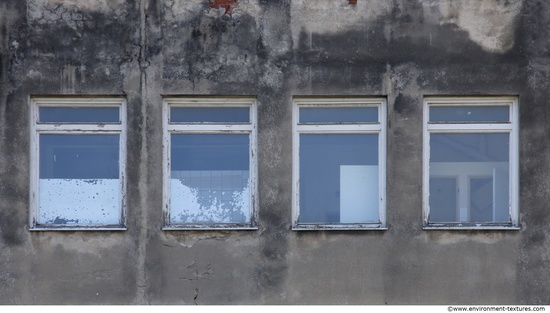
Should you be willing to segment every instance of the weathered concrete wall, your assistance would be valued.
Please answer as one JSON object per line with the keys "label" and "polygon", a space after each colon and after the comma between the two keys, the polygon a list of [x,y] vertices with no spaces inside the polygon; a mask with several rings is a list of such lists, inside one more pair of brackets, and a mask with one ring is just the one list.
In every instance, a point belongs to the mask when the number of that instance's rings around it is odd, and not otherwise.
{"label": "weathered concrete wall", "polygon": [[[281,303],[380,304],[440,304],[447,303],[550,304],[550,215],[546,206],[550,201],[550,111],[549,48],[550,4],[544,1],[450,0],[360,0],[353,6],[346,0],[252,0],[226,1],[192,0],[90,0],[2,0],[0,10],[0,304],[84,303],[89,304],[277,304]],[[35,95],[123,95],[128,99],[127,231],[29,231],[29,97]],[[422,101],[424,95],[518,95],[520,100],[520,231],[426,231],[422,229]],[[255,95],[259,103],[259,230],[250,231],[162,231],[162,99],[163,95]],[[387,209],[388,231],[291,231],[292,166],[291,119],[292,97],[299,95],[387,96],[388,102]]]}

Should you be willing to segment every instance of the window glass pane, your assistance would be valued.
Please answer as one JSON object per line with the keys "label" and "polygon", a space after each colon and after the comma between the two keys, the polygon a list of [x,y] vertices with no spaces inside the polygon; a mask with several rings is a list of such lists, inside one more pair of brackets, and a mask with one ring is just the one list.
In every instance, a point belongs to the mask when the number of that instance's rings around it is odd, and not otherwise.
{"label": "window glass pane", "polygon": [[171,190],[170,223],[244,223],[250,221],[250,140],[248,134],[171,134]]}
{"label": "window glass pane", "polygon": [[177,123],[199,123],[203,122],[208,123],[246,123],[250,122],[250,107],[170,107],[170,122]]}
{"label": "window glass pane", "polygon": [[378,107],[333,107],[329,108],[311,107],[302,107],[300,110],[299,119],[300,119],[299,123],[343,123],[378,122]]}
{"label": "window glass pane", "polygon": [[119,109],[118,107],[39,107],[39,122],[64,123],[116,123],[120,122]]}
{"label": "window glass pane", "polygon": [[510,122],[509,111],[509,106],[432,106],[430,109],[430,122]]}
{"label": "window glass pane", "polygon": [[378,163],[378,135],[370,134],[300,134],[300,208],[299,223],[356,223],[379,222]]}
{"label": "window glass pane", "polygon": [[474,176],[469,178],[469,192],[470,198],[469,205],[470,219],[474,221],[485,222],[489,222],[493,221],[493,178],[490,176],[484,176],[478,177]]}
{"label": "window glass pane", "polygon": [[43,134],[39,136],[40,152],[39,183],[39,205],[38,224],[76,224],[80,225],[91,224],[120,224],[120,201],[119,138],[119,134],[91,135],[83,134],[73,135]]}
{"label": "window glass pane", "polygon": [[430,196],[429,200],[430,208],[430,222],[442,222],[457,221],[457,194],[458,190],[456,177],[437,177],[435,174],[430,177]]}
{"label": "window glass pane", "polygon": [[430,213],[429,218],[430,222],[509,222],[509,134],[430,134]]}

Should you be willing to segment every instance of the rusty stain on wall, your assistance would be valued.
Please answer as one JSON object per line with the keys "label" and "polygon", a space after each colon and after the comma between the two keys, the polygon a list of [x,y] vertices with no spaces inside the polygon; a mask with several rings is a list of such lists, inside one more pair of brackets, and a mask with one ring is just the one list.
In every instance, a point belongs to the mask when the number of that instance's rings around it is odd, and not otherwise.
{"label": "rusty stain on wall", "polygon": [[211,8],[218,9],[222,8],[225,10],[225,14],[232,16],[232,12],[234,7],[236,6],[238,1],[236,0],[209,0],[209,4]]}

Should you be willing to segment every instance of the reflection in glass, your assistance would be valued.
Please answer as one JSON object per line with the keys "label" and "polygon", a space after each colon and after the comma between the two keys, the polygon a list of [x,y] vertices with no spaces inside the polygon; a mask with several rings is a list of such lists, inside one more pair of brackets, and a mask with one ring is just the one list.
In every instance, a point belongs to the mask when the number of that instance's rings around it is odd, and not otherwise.
{"label": "reflection in glass", "polygon": [[249,149],[250,143],[249,134],[171,134],[171,188],[170,223],[244,223],[250,221],[250,175],[249,171],[250,163]]}
{"label": "reflection in glass", "polygon": [[429,108],[430,112],[429,122],[510,122],[509,111],[509,106],[433,106]]}
{"label": "reflection in glass", "polygon": [[378,122],[378,107],[344,107],[332,108],[310,107],[300,107],[299,123],[343,123],[361,123]]}
{"label": "reflection in glass", "polygon": [[484,134],[476,133],[474,134],[430,134],[430,197],[429,201],[430,209],[429,222],[509,222],[509,134]]}
{"label": "reflection in glass", "polygon": [[61,224],[84,225],[100,224],[107,225],[118,225],[120,221],[120,201],[119,138],[118,134],[93,135],[81,134],[75,135],[41,134],[39,138],[40,149],[39,180],[39,205],[38,224]]}
{"label": "reflection in glass", "polygon": [[39,122],[52,123],[118,123],[120,120],[119,111],[120,111],[118,107],[39,107]]}
{"label": "reflection in glass", "polygon": [[299,202],[300,208],[299,223],[358,223],[379,222],[378,181],[378,135],[368,134],[300,134],[300,168],[300,197]]}

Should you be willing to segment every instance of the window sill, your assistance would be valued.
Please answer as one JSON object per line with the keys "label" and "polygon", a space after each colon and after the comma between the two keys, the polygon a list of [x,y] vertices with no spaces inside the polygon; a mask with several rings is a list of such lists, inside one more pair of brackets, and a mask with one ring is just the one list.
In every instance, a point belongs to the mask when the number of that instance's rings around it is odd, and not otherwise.
{"label": "window sill", "polygon": [[125,227],[117,226],[113,227],[105,226],[76,226],[72,227],[62,226],[37,226],[29,229],[29,231],[35,232],[36,231],[125,231],[128,229]]}
{"label": "window sill", "polygon": [[516,231],[522,229],[518,226],[510,225],[488,225],[478,224],[474,225],[468,224],[463,224],[459,225],[427,225],[423,226],[423,230],[428,230],[426,231],[435,230],[503,230],[508,231],[506,230]]}
{"label": "window sill", "polygon": [[321,230],[340,231],[344,230],[349,231],[357,230],[362,231],[367,231],[371,230],[374,231],[381,230],[383,231],[388,229],[387,227],[380,224],[300,224],[292,226],[292,231],[312,231]]}
{"label": "window sill", "polygon": [[224,225],[205,225],[196,224],[192,225],[173,225],[161,227],[163,231],[210,231],[214,230],[221,231],[237,231],[244,230],[242,231],[253,230],[258,230],[258,226]]}

